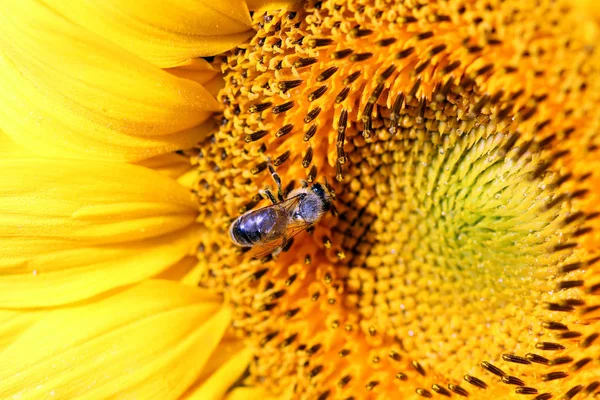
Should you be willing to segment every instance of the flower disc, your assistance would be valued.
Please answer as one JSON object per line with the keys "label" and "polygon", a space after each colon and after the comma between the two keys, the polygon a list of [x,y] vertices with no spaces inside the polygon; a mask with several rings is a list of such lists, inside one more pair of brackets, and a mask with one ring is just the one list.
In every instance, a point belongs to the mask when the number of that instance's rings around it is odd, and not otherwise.
{"label": "flower disc", "polygon": [[[438,2],[330,1],[308,2],[298,9],[253,16],[257,35],[221,60],[226,84],[219,97],[226,108],[219,132],[193,157],[204,174],[196,189],[204,225],[220,234],[203,239],[198,256],[210,273],[208,284],[223,290],[235,307],[234,326],[254,348],[256,358],[249,371],[253,380],[291,398],[376,399],[446,397],[494,398],[529,394],[539,400],[599,391],[599,351],[598,192],[598,95],[600,87],[595,31],[564,3],[507,1],[477,2],[454,1]],[[304,179],[310,183],[328,181],[335,191],[335,212],[322,218],[311,232],[299,234],[276,258],[253,259],[228,241],[228,225],[243,212],[269,204],[256,194],[267,185],[273,185],[266,165],[269,158],[282,179],[287,194]]]}

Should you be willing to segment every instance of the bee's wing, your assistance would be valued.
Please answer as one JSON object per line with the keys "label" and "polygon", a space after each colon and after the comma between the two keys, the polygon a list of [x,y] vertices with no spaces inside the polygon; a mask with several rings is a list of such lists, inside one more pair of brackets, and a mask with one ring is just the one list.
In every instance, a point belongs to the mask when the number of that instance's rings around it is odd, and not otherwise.
{"label": "bee's wing", "polygon": [[[286,228],[286,234],[278,239],[257,245],[255,247],[251,252],[253,257],[260,258],[270,254],[278,248],[284,245],[285,241],[295,236],[303,230],[309,227],[309,224],[295,221],[291,221]],[[269,206],[270,207],[282,207],[286,210],[286,214],[291,217],[299,202],[305,195],[301,193],[282,202]]]}

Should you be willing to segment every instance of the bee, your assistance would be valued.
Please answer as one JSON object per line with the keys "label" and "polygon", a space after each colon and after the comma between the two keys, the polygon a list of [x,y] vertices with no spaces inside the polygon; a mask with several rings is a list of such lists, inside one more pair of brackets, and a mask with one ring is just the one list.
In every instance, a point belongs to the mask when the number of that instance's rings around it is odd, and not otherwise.
{"label": "bee", "polygon": [[302,187],[291,192],[285,199],[282,192],[281,179],[269,162],[268,167],[272,177],[278,188],[277,199],[269,189],[262,190],[260,194],[272,201],[271,205],[255,210],[251,210],[238,217],[231,225],[229,230],[231,239],[235,245],[255,250],[254,257],[260,257],[270,254],[277,255],[295,235],[315,225],[327,211],[332,210],[332,192],[327,183],[323,184],[317,183],[310,185],[306,182],[302,182]]}

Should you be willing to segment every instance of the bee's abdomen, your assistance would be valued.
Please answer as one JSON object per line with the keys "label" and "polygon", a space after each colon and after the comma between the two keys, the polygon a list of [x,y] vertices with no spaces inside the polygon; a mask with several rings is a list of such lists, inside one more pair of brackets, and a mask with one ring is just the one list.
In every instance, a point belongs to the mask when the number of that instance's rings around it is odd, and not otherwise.
{"label": "bee's abdomen", "polygon": [[232,240],[240,246],[249,247],[260,241],[261,238],[260,233],[256,228],[255,224],[245,216],[241,216],[241,217],[234,221],[230,229],[230,233]]}

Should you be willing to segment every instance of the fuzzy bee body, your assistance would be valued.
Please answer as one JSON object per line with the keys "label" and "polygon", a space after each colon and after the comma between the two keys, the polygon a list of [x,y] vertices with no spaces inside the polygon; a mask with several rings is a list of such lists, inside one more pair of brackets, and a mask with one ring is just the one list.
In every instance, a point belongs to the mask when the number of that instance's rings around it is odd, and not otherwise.
{"label": "fuzzy bee body", "polygon": [[331,197],[327,188],[319,183],[315,183],[291,192],[287,199],[276,201],[274,196],[268,194],[273,204],[257,210],[248,211],[236,219],[230,226],[230,237],[235,244],[242,247],[250,247],[255,250],[256,256],[260,256],[276,252],[284,246],[287,241],[302,231],[312,226],[319,221],[323,214],[331,208]]}

